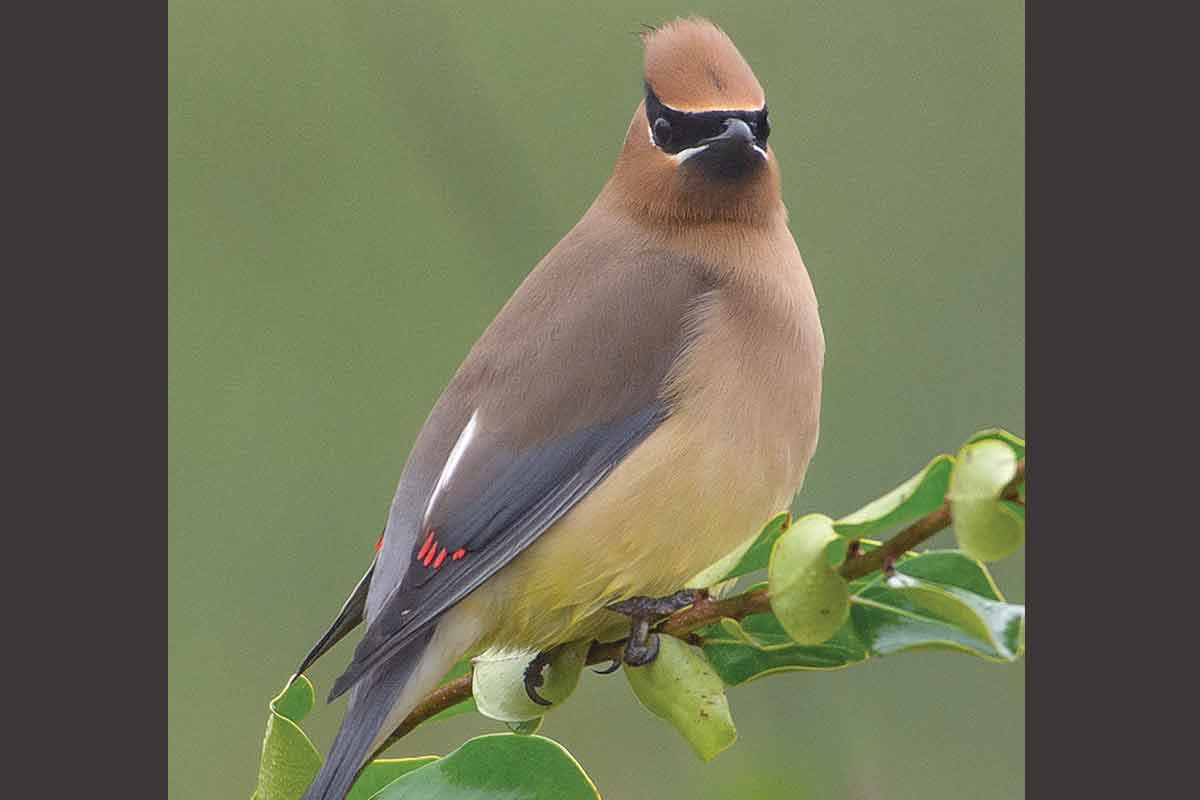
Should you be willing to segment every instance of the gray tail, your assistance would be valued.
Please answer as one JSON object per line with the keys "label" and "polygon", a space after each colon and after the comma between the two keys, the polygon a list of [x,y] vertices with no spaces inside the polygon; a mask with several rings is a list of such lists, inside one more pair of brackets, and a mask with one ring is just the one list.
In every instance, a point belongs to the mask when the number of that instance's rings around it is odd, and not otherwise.
{"label": "gray tail", "polygon": [[370,750],[383,725],[429,642],[435,626],[430,626],[429,630],[421,634],[401,651],[366,674],[351,692],[345,716],[326,758],[317,775],[301,800],[344,800],[364,762],[371,755]]}
{"label": "gray tail", "polygon": [[323,636],[311,649],[295,673],[303,675],[313,663],[336,644],[348,633],[362,622],[368,593],[375,566],[374,560],[369,568],[344,604],[338,616]]}

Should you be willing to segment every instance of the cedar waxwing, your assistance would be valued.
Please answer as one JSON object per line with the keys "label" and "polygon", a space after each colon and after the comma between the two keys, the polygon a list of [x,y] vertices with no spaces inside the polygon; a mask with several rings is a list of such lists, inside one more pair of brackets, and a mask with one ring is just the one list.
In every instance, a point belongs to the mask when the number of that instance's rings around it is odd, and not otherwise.
{"label": "cedar waxwing", "polygon": [[[580,222],[539,262],[474,346],[424,423],[402,473],[375,560],[300,672],[365,618],[367,630],[329,699],[350,691],[345,719],[305,800],[342,800],[362,765],[459,658],[495,647],[540,651],[580,638],[619,639],[630,629],[630,598],[665,596],[686,588],[690,577],[750,540],[766,518],[789,505],[817,445],[824,343],[813,286],[786,223],[763,89],[731,40],[708,20],[675,20],[645,35],[644,91],[611,176]],[[653,658],[655,641],[634,639],[625,658],[634,664]]]}

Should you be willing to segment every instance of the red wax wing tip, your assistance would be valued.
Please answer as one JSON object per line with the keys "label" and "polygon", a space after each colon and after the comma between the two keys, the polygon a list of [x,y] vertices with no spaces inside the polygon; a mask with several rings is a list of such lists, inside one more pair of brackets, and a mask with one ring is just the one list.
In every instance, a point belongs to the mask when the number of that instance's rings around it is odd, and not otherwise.
{"label": "red wax wing tip", "polygon": [[375,551],[378,552],[382,545],[386,528],[380,534],[378,539],[374,546]]}
{"label": "red wax wing tip", "polygon": [[422,560],[423,566],[429,566],[433,559],[436,553],[437,549],[436,542],[428,551]]}
{"label": "red wax wing tip", "polygon": [[426,539],[416,558],[419,561],[425,558],[427,552],[432,544],[434,533],[432,529],[430,529]]}
{"label": "red wax wing tip", "polygon": [[460,548],[455,551],[454,552],[451,557],[452,561],[460,560],[466,553],[465,548]]}
{"label": "red wax wing tip", "polygon": [[440,551],[436,559],[433,564],[434,568],[440,567],[447,553],[446,548],[443,547]]}

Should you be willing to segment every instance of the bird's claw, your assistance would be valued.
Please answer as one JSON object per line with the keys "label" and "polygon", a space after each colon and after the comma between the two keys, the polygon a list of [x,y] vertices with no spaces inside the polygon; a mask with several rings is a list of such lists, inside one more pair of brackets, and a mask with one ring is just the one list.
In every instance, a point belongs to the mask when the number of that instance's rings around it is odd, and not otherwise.
{"label": "bird's claw", "polygon": [[609,665],[603,668],[594,669],[593,672],[597,674],[604,675],[611,674],[621,667],[622,663],[622,658],[614,658]]}
{"label": "bird's claw", "polygon": [[549,663],[551,659],[550,651],[541,651],[526,667],[523,678],[524,689],[528,697],[536,704],[544,706],[551,706],[552,702],[542,697],[537,690],[544,682],[543,670]]}
{"label": "bird's claw", "polygon": [[630,666],[635,667],[643,666],[652,662],[658,655],[660,644],[658,634],[650,633],[640,642],[635,642],[632,636],[627,643],[624,652],[624,662]]}

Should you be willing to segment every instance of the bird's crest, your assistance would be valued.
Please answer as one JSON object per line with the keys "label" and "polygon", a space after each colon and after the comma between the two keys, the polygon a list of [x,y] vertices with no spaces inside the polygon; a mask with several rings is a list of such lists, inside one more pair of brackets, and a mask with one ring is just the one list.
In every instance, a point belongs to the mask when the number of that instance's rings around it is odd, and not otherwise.
{"label": "bird's crest", "polygon": [[683,111],[736,110],[752,110],[761,108],[765,103],[764,92],[750,67],[727,34],[710,21],[697,17],[676,19],[641,34],[645,47],[645,80],[660,100],[672,108]]}

